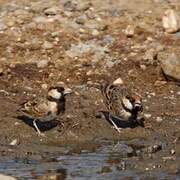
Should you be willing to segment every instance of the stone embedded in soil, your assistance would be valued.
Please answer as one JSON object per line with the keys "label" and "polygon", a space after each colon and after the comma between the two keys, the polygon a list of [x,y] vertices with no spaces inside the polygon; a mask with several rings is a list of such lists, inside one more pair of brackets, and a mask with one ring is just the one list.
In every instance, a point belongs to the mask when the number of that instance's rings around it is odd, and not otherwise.
{"label": "stone embedded in soil", "polygon": [[6,30],[7,28],[6,24],[2,21],[0,19],[0,31]]}
{"label": "stone embedded in soil", "polygon": [[65,172],[59,173],[51,173],[43,175],[38,178],[40,180],[61,180],[66,179],[66,173],[64,169],[63,171]]}
{"label": "stone embedded in soil", "polygon": [[146,114],[145,112],[144,117],[148,119],[152,117],[152,115],[147,113]]}
{"label": "stone embedded in soil", "polygon": [[83,15],[81,16],[76,19],[76,23],[82,25],[84,25],[86,20],[86,16]]}
{"label": "stone embedded in soil", "polygon": [[172,80],[176,80],[174,81],[180,82],[180,56],[176,55],[178,54],[173,53],[169,54],[171,53],[160,53],[162,54],[158,55],[158,58],[161,64],[162,69],[167,79]]}
{"label": "stone embedded in soil", "polygon": [[47,89],[48,87],[48,85],[44,83],[44,84],[41,85],[42,89]]}
{"label": "stone embedded in soil", "polygon": [[152,64],[150,65],[154,64],[155,59],[156,61],[157,55],[157,51],[154,49],[148,49],[145,53],[144,57],[143,55],[143,60],[147,61],[146,62],[146,64],[149,64],[147,65]]}
{"label": "stone embedded in soil", "polygon": [[43,48],[49,50],[47,49],[52,49],[54,47],[53,44],[47,41],[46,40],[42,46]]}
{"label": "stone embedded in soil", "polygon": [[113,82],[114,85],[119,84],[123,84],[124,83],[122,79],[120,77],[114,81]]}
{"label": "stone embedded in soil", "polygon": [[156,120],[158,122],[162,122],[163,120],[163,118],[161,117],[157,117]]}
{"label": "stone embedded in soil", "polygon": [[95,29],[93,30],[92,31],[92,35],[94,36],[98,36],[99,35],[99,31]]}
{"label": "stone embedded in soil", "polygon": [[47,60],[41,60],[37,62],[37,67],[40,68],[44,68],[48,66],[49,61]]}
{"label": "stone embedded in soil", "polygon": [[177,13],[172,9],[169,9],[165,11],[164,14],[163,18],[162,19],[163,28],[165,29],[165,32],[169,33],[173,33],[177,32],[180,28],[180,19]]}
{"label": "stone embedded in soil", "polygon": [[47,23],[48,21],[47,17],[42,16],[38,16],[34,18],[33,21],[37,23]]}
{"label": "stone embedded in soil", "polygon": [[140,65],[140,67],[144,72],[147,68],[146,65]]}
{"label": "stone embedded in soil", "polygon": [[146,148],[145,151],[147,151],[147,153],[155,153],[161,150],[162,150],[162,145],[160,144],[155,144],[157,145],[153,145]]}
{"label": "stone embedded in soil", "polygon": [[112,172],[111,168],[108,166],[103,166],[101,170],[101,173],[107,173]]}
{"label": "stone embedded in soil", "polygon": [[58,13],[60,9],[57,7],[50,7],[52,8],[45,9],[44,14],[47,15],[54,15],[58,14]]}
{"label": "stone embedded in soil", "polygon": [[14,177],[1,174],[0,175],[0,179],[3,180],[16,180],[16,178],[14,178]]}
{"label": "stone embedded in soil", "polygon": [[129,25],[128,25],[126,29],[125,28],[124,32],[127,37],[133,37],[134,35],[134,30],[135,32],[134,27],[135,26]]}
{"label": "stone embedded in soil", "polygon": [[154,86],[158,87],[164,85],[168,83],[165,81],[161,81],[157,80],[156,82],[155,80]]}
{"label": "stone embedded in soil", "polygon": [[18,139],[14,139],[14,141],[13,139],[9,145],[16,146],[14,145],[18,145]]}

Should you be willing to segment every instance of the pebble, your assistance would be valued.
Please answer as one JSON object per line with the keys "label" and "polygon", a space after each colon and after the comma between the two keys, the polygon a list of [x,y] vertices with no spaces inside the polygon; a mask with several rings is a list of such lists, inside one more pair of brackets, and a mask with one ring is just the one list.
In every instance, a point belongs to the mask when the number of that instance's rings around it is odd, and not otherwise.
{"label": "pebble", "polygon": [[57,7],[50,7],[52,8],[45,9],[44,14],[47,15],[52,15],[50,16],[58,14],[59,10],[59,8]]}
{"label": "pebble", "polygon": [[170,152],[173,156],[175,153],[176,153],[174,149],[171,149]]}
{"label": "pebble", "polygon": [[3,75],[4,71],[4,68],[0,66],[0,75]]}
{"label": "pebble", "polygon": [[7,28],[6,24],[2,21],[0,19],[0,31],[3,31],[7,29]]}
{"label": "pebble", "polygon": [[152,115],[147,113],[146,114],[145,112],[144,117],[148,119],[152,117]]}
{"label": "pebble", "polygon": [[14,145],[18,145],[18,141],[19,140],[15,139],[14,140],[13,139],[9,145],[16,146]]}
{"label": "pebble", "polygon": [[81,16],[77,18],[76,21],[77,24],[84,25],[85,23],[86,17],[85,16]]}
{"label": "pebble", "polygon": [[17,179],[11,176],[7,176],[7,175],[0,174],[0,179],[3,180],[17,180]]}
{"label": "pebble", "polygon": [[165,75],[167,79],[176,81],[180,81],[180,62],[179,58],[180,58],[179,54],[171,53],[163,53],[165,52],[158,54],[158,60],[160,61],[162,70],[163,70],[164,74]]}
{"label": "pebble", "polygon": [[34,18],[33,21],[38,24],[41,23],[47,23],[48,21],[47,17],[42,16],[38,16]]}
{"label": "pebble", "polygon": [[163,120],[163,118],[161,117],[157,117],[156,120],[158,122],[162,122]]}
{"label": "pebble", "polygon": [[127,37],[133,37],[134,35],[134,26],[130,25],[128,25],[126,29],[125,28],[124,32]]}
{"label": "pebble", "polygon": [[169,33],[173,33],[177,32],[180,28],[180,19],[176,12],[172,9],[169,9],[165,11],[164,14],[163,18],[162,19],[163,28],[165,29],[165,32]]}
{"label": "pebble", "polygon": [[140,65],[140,68],[145,71],[147,69],[146,65]]}
{"label": "pebble", "polygon": [[44,84],[41,85],[42,89],[45,89],[45,91],[48,87],[48,85],[44,83]]}
{"label": "pebble", "polygon": [[158,87],[163,85],[167,84],[167,81],[161,81],[157,80],[156,82],[155,80],[154,86]]}
{"label": "pebble", "polygon": [[92,30],[92,35],[94,36],[98,36],[99,35],[99,31],[95,29]]}
{"label": "pebble", "polygon": [[150,49],[146,51],[144,57],[143,55],[143,60],[145,60],[148,65],[150,64],[151,66],[154,62],[154,61],[157,57],[157,51],[156,50],[152,48],[153,49]]}
{"label": "pebble", "polygon": [[45,48],[46,50],[51,49],[54,47],[53,44],[47,41],[46,40],[42,46],[44,50]]}
{"label": "pebble", "polygon": [[66,179],[66,173],[65,172],[63,173],[56,173],[52,174],[54,173],[45,174],[40,177],[39,176],[39,180],[61,180]]}
{"label": "pebble", "polygon": [[147,148],[147,152],[150,153],[155,153],[161,150],[162,150],[162,145],[160,144],[155,144],[157,145],[150,146]]}
{"label": "pebble", "polygon": [[48,66],[49,61],[47,60],[41,60],[37,62],[37,67],[40,68],[46,68],[44,67]]}
{"label": "pebble", "polygon": [[123,84],[124,83],[122,79],[120,77],[114,81],[113,82],[114,85],[119,84]]}

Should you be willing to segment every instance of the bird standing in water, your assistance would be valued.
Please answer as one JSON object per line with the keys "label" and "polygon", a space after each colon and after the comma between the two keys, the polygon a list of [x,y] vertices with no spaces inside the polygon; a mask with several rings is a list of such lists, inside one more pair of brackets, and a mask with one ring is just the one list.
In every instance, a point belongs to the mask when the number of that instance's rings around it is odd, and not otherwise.
{"label": "bird standing in water", "polygon": [[33,125],[39,135],[43,135],[42,134],[38,127],[36,122],[37,120],[48,121],[53,120],[59,115],[64,113],[65,111],[65,103],[66,101],[65,96],[70,93],[72,92],[72,90],[68,88],[65,89],[65,88],[61,86],[58,86],[54,87],[50,87],[48,91],[47,95],[45,99],[36,99],[32,101],[28,101],[24,103],[20,110],[25,116],[33,118]]}
{"label": "bird standing in water", "polygon": [[114,126],[117,131],[120,132],[120,127],[119,129],[113,120],[112,121],[112,116],[114,116],[123,120],[127,120],[133,122],[137,121],[138,113],[142,111],[143,107],[142,105],[142,101],[141,97],[137,94],[133,93],[127,88],[126,88],[124,84],[118,84],[114,83],[110,84],[109,83],[105,83],[101,85],[101,91],[103,98],[103,100],[106,106],[109,111],[109,119]]}

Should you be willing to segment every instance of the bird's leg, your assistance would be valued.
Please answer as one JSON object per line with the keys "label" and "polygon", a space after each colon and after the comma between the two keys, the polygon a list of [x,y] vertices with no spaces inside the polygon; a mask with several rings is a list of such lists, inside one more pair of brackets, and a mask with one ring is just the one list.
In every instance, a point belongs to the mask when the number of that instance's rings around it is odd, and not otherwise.
{"label": "bird's leg", "polygon": [[34,119],[33,122],[33,124],[39,136],[44,136],[43,132],[42,134],[38,127],[36,123],[37,119]]}
{"label": "bird's leg", "polygon": [[121,128],[118,128],[118,127],[112,119],[112,117],[110,113],[109,114],[109,119],[113,125],[116,130],[120,133],[121,132]]}

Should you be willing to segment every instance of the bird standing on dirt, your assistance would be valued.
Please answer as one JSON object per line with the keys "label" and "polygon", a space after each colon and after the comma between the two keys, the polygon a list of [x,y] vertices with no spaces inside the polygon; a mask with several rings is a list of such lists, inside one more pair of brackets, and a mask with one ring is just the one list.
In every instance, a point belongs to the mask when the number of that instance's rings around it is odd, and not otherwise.
{"label": "bird standing on dirt", "polygon": [[59,115],[64,113],[65,109],[65,96],[70,93],[72,92],[72,90],[68,88],[64,89],[66,88],[59,86],[55,87],[50,87],[48,91],[47,96],[45,99],[38,99],[31,101],[24,102],[23,105],[20,109],[20,111],[28,117],[32,117],[33,119],[33,124],[35,128],[39,135],[42,135],[36,123],[37,120],[40,119],[44,121],[49,121],[54,119]]}
{"label": "bird standing on dirt", "polygon": [[103,98],[103,100],[106,106],[110,112],[109,113],[109,119],[112,123],[117,131],[120,132],[120,128],[117,127],[117,126],[112,119],[112,115],[113,116],[117,117],[123,120],[128,120],[134,122],[137,120],[138,113],[142,111],[143,107],[142,104],[142,100],[140,96],[136,94],[131,92],[130,90],[126,88],[124,84],[120,84],[112,83],[114,84],[105,83],[101,85],[101,90]]}

